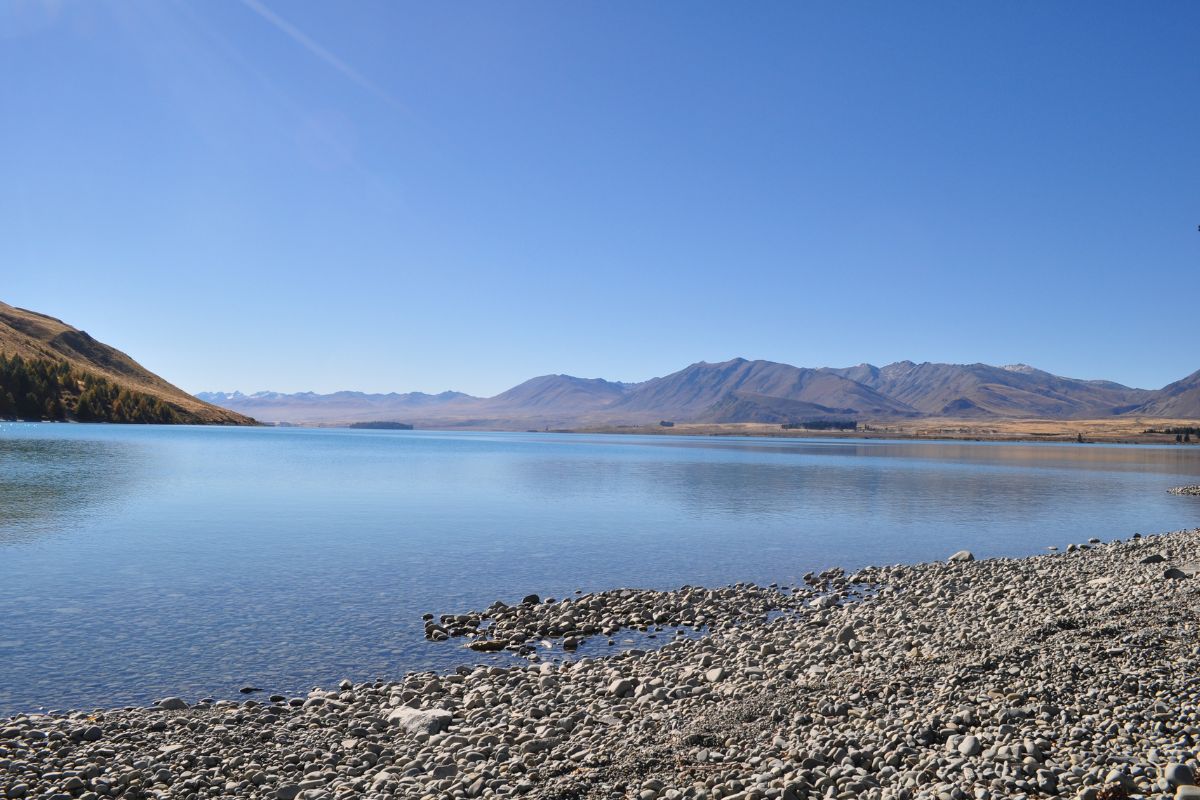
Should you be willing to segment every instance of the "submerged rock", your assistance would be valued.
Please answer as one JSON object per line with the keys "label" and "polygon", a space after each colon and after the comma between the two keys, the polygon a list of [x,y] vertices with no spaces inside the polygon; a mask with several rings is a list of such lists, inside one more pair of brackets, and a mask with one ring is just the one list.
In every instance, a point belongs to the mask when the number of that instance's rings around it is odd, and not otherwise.
{"label": "submerged rock", "polygon": [[497,652],[503,650],[508,646],[508,642],[504,640],[484,640],[471,641],[466,645],[469,649],[480,652]]}

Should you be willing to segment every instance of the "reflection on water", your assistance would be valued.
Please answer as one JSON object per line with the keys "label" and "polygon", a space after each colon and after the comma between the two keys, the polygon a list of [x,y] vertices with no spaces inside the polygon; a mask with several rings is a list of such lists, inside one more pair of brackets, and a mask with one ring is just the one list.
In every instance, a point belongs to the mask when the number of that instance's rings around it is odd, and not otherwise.
{"label": "reflection on water", "polygon": [[795,582],[808,569],[941,558],[965,546],[981,556],[1033,554],[1052,544],[1193,526],[1200,522],[1200,498],[1167,496],[1168,486],[1200,482],[1200,448],[456,433],[0,424],[0,711],[148,702],[165,694],[229,696],[247,682],[277,691],[298,691],[346,677],[388,676],[478,659],[456,643],[434,645],[424,642],[419,615],[481,606],[533,592],[554,596],[621,585],[671,588],[685,583],[717,585],[741,580]]}
{"label": "reflection on water", "polygon": [[137,479],[137,473],[145,467],[145,461],[135,457],[130,444],[118,441],[65,440],[61,439],[41,440],[19,439],[6,436],[5,423],[0,423],[0,547],[17,541],[64,530],[72,521],[90,510],[94,513],[104,506],[119,502],[125,486]]}
{"label": "reflection on water", "polygon": [[846,439],[802,440],[784,438],[770,439],[743,437],[664,437],[658,442],[650,441],[656,437],[645,437],[644,441],[670,448],[732,449],[748,453],[774,454],[784,458],[806,455],[818,455],[831,458],[878,457],[950,462],[1052,468],[1069,468],[1080,465],[1090,470],[1148,471],[1195,475],[1200,455],[1194,447],[1048,444],[1032,443]]}

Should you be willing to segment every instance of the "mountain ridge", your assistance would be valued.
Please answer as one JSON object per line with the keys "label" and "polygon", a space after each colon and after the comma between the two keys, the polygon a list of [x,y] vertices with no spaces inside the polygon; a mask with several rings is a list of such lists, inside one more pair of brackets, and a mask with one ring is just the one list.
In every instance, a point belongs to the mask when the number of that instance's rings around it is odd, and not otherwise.
{"label": "mountain ridge", "polygon": [[948,409],[969,405],[995,417],[1022,417],[1077,418],[1111,414],[1113,409],[1145,402],[1151,393],[1109,382],[1097,382],[1063,377],[1023,364],[1000,368],[980,363],[954,364],[902,361],[875,370],[870,375],[860,378],[865,384],[925,415],[945,414]]}
{"label": "mountain ridge", "polygon": [[[235,409],[254,409],[261,419],[306,424],[327,424],[383,418],[426,425],[521,428],[566,427],[647,424],[662,420],[703,423],[754,422],[780,423],[809,419],[909,419],[925,417],[960,417],[966,419],[1078,419],[1150,412],[1167,408],[1180,418],[1200,417],[1200,371],[1159,391],[1133,388],[1112,381],[1066,378],[1023,363],[1002,366],[901,361],[879,367],[865,363],[846,368],[800,367],[780,362],[736,358],[718,362],[698,361],[668,375],[634,383],[559,374],[536,376],[490,398],[456,393],[430,394],[295,393],[276,403],[227,400],[232,394],[200,393],[199,398],[230,402]],[[419,406],[408,398],[423,397]],[[290,411],[292,418],[275,417]]]}
{"label": "mountain ridge", "polygon": [[1128,412],[1165,417],[1200,418],[1200,369],[1156,392],[1153,397]]}

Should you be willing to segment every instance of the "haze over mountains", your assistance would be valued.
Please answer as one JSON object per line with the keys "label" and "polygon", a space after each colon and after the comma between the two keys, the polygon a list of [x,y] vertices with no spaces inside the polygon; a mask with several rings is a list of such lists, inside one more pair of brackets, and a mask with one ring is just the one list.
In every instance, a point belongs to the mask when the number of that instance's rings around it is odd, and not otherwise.
{"label": "haze over mountains", "polygon": [[882,420],[927,417],[1018,419],[1023,418],[1080,419],[1127,415],[1200,419],[1200,371],[1157,391],[1127,387],[1110,381],[1065,378],[1024,365],[1003,366],[899,362],[882,367],[865,364],[847,368],[805,368],[774,362],[739,358],[719,363],[698,362],[669,375],[634,384],[562,375],[540,375],[488,399],[455,392],[368,394],[348,391],[330,394],[261,392],[256,394],[201,392],[199,398],[263,421],[315,424],[386,420],[441,426],[510,429],[646,424],[661,421],[718,423],[735,422],[781,423],[828,419]]}

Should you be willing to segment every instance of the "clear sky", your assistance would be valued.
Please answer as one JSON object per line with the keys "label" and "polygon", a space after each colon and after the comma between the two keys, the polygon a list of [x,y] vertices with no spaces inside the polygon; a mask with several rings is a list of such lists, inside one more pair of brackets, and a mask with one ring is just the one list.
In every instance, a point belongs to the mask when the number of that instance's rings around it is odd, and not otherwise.
{"label": "clear sky", "polygon": [[8,0],[0,3],[0,300],[64,318],[189,390],[459,390],[490,395],[530,376],[553,372],[632,381],[738,355],[812,366],[916,360],[1031,364],[1074,377],[1104,377],[1154,389],[1200,367],[1200,2],[553,2],[425,3],[364,0],[316,3],[276,0]]}

